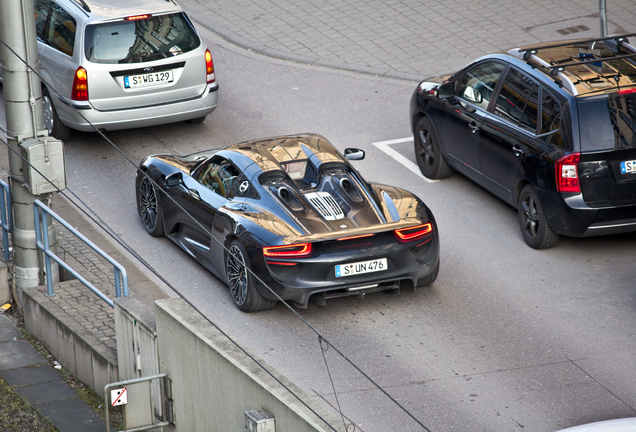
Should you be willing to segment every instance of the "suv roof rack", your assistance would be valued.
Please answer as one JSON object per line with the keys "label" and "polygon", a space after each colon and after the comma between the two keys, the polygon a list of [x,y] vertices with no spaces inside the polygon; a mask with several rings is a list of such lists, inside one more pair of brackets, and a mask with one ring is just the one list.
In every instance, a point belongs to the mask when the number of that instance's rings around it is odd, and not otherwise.
{"label": "suv roof rack", "polygon": [[631,54],[612,56],[608,57],[588,58],[582,59],[578,61],[572,61],[572,62],[554,65],[545,66],[553,71],[550,73],[554,75],[558,71],[563,71],[567,67],[583,64],[594,63],[599,63],[607,61],[614,60],[632,58],[636,58],[636,54]]}
{"label": "suv roof rack", "polygon": [[559,47],[567,46],[572,45],[572,43],[590,43],[603,41],[608,40],[616,40],[618,46],[620,46],[623,42],[627,42],[627,37],[636,37],[636,33],[629,34],[587,39],[577,40],[574,42],[571,40],[566,42],[562,42],[535,47],[523,49],[519,49],[519,52],[524,54],[524,59],[527,60],[530,55],[535,54],[540,50]]}
{"label": "suv roof rack", "polygon": [[[535,67],[543,68],[554,80],[558,85],[567,88],[569,92],[575,96],[579,94],[577,87],[570,77],[565,74],[567,68],[573,66],[589,64],[602,63],[607,61],[624,59],[636,65],[636,48],[629,44],[628,37],[636,37],[636,33],[632,34],[619,35],[587,39],[573,40],[510,50],[508,53],[522,59]],[[592,44],[602,41],[614,41],[614,47],[608,47],[615,54],[607,57],[586,57],[578,59],[572,57],[565,59],[561,59],[562,63],[539,57],[538,51],[589,43]],[[621,53],[621,46],[632,52],[628,54]],[[576,79],[577,83],[582,80]]]}

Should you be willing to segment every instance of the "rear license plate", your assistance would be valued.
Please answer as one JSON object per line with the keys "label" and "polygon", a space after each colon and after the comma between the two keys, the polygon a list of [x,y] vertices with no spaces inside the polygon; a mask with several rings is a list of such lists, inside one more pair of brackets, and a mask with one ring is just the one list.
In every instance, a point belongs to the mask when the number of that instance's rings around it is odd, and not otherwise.
{"label": "rear license plate", "polygon": [[359,274],[383,271],[388,269],[387,260],[388,259],[384,258],[379,259],[360,262],[347,264],[335,265],[335,277],[341,277],[350,276]]}
{"label": "rear license plate", "polygon": [[632,173],[636,174],[636,160],[632,160],[630,161],[625,161],[620,163],[620,169],[622,174],[625,174]]}
{"label": "rear license plate", "polygon": [[167,70],[165,71],[155,72],[151,73],[138,75],[128,76],[124,76],[124,84],[125,88],[133,88],[153,86],[171,82],[173,81],[173,70]]}

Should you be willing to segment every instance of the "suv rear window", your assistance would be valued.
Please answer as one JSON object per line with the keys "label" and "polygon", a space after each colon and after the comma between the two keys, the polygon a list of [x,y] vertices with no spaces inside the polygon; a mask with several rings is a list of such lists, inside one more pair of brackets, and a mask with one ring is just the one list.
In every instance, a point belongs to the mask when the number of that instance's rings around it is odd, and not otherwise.
{"label": "suv rear window", "polygon": [[588,101],[579,99],[578,107],[581,138],[581,150],[588,151],[636,147],[636,93],[622,94],[615,93],[606,97],[592,98]]}
{"label": "suv rear window", "polygon": [[192,50],[200,46],[200,40],[187,17],[182,13],[154,16],[138,20],[109,22],[90,25],[86,27],[85,48],[85,54],[88,61],[96,63],[140,63],[175,56]]}

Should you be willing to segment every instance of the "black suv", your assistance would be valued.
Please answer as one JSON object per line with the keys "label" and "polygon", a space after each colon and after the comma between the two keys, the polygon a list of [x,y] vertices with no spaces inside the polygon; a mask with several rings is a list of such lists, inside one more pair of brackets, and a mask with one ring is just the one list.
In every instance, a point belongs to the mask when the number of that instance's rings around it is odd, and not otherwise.
{"label": "black suv", "polygon": [[410,105],[411,125],[414,135],[416,159],[423,174],[430,178],[445,178],[456,169],[518,209],[519,221],[524,239],[532,248],[547,248],[556,244],[559,234],[578,237],[636,231],[636,49],[627,38],[636,36],[628,35],[534,45],[482,57],[451,76],[426,80],[419,84],[412,97]]}

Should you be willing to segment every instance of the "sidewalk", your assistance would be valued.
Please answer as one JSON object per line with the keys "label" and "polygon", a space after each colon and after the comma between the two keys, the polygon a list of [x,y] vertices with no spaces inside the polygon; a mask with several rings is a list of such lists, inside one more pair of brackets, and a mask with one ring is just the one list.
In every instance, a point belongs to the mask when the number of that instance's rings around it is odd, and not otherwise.
{"label": "sidewalk", "polygon": [[78,394],[29,342],[24,340],[21,332],[8,317],[0,314],[0,376],[25,400],[44,416],[48,418],[59,431],[64,432],[84,431],[89,432],[100,432],[106,430],[105,421],[77,395]]}
{"label": "sidewalk", "polygon": [[[418,81],[427,77],[444,75],[456,71],[472,60],[492,52],[501,52],[523,45],[560,39],[591,38],[600,35],[599,2],[595,0],[528,0],[520,1],[498,0],[455,0],[442,2],[437,0],[182,0],[180,4],[197,24],[217,33],[232,43],[266,55],[292,61]],[[636,33],[636,6],[633,0],[606,0],[608,34]]]}

